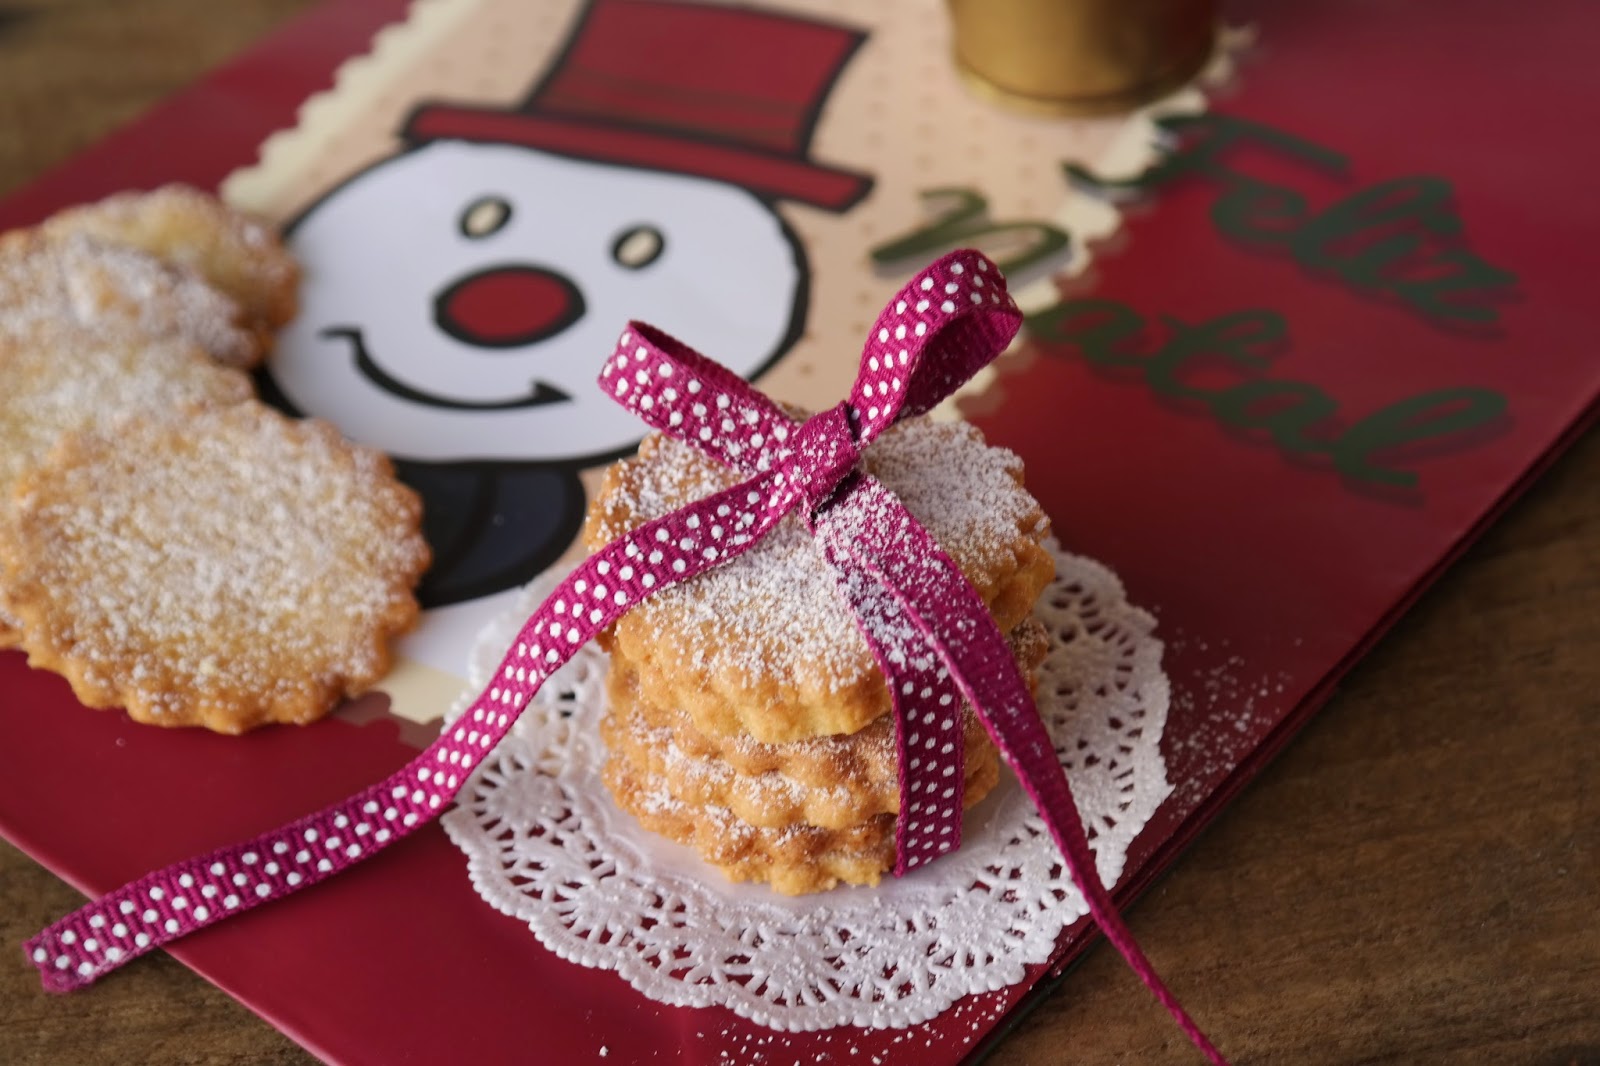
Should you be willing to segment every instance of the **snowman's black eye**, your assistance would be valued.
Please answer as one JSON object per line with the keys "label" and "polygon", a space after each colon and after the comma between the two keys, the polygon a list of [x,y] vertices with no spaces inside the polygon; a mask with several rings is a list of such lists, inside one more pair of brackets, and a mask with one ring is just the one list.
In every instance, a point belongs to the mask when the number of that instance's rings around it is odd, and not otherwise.
{"label": "snowman's black eye", "polygon": [[637,225],[627,229],[620,234],[612,246],[612,255],[616,262],[624,267],[637,270],[649,265],[658,259],[664,250],[665,240],[661,232],[651,225]]}
{"label": "snowman's black eye", "polygon": [[458,228],[462,235],[470,239],[479,239],[489,236],[503,228],[512,216],[512,205],[502,198],[490,195],[481,197],[468,204],[458,219]]}

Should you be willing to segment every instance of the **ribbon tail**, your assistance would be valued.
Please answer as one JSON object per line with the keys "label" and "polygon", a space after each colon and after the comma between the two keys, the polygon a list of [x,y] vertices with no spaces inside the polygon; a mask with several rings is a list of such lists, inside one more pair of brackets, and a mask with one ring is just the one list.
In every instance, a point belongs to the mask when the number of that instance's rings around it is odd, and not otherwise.
{"label": "ribbon tail", "polygon": [[[769,503],[772,474],[718,492],[692,508],[652,521],[606,546],[575,569],[527,621],[485,690],[436,741],[392,776],[337,804],[252,839],[154,871],[90,903],[46,928],[23,946],[48,991],[70,992],[165,944],[231,916],[302,890],[378,853],[440,815],[527,706],[542,684],[586,642],[647,596],[734,558],[759,541],[784,515]],[[726,511],[729,516],[724,536],[706,537],[711,518]]]}
{"label": "ribbon tail", "polygon": [[948,669],[879,578],[833,536],[819,539],[838,587],[887,682],[895,720],[899,809],[895,837],[895,877],[960,847],[965,788],[965,732],[961,693]]}
{"label": "ribbon tail", "polygon": [[[874,479],[863,477],[824,509],[814,526],[828,558],[848,559],[846,572],[869,574],[940,661],[960,693],[972,707],[1040,813],[1093,920],[1199,1050],[1216,1066],[1227,1066],[1225,1060],[1162,981],[1127,928],[1098,873],[1076,802],[1027,686],[985,604],[952,561],[896,497]],[[902,784],[908,770],[902,762]]]}

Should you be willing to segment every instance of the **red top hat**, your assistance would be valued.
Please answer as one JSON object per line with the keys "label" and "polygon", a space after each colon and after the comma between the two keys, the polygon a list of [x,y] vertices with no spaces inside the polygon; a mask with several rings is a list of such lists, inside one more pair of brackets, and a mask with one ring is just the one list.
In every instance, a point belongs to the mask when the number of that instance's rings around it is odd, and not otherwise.
{"label": "red top hat", "polygon": [[402,136],[415,143],[442,138],[523,145],[592,160],[648,167],[728,181],[761,194],[843,212],[872,187],[869,175],[812,163],[807,154],[815,122],[835,78],[865,35],[839,26],[774,13],[669,0],[593,0],[549,73],[521,106],[511,111],[439,104],[422,105],[409,118]]}

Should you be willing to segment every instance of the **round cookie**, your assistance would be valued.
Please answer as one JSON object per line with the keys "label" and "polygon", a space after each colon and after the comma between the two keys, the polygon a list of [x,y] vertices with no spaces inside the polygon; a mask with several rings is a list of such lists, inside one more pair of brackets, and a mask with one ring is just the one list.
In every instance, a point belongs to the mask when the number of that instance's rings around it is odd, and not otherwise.
{"label": "round cookie", "polygon": [[[609,751],[617,753],[629,763],[662,779],[672,797],[687,803],[726,808],[737,818],[756,827],[779,828],[799,823],[830,829],[847,829],[880,814],[898,814],[899,800],[896,777],[892,775],[867,787],[856,787],[854,782],[812,783],[793,778],[779,769],[753,774],[741,771],[715,755],[693,751],[678,743],[672,729],[652,725],[636,703],[630,706],[613,701],[611,712],[601,720],[601,735]],[[998,753],[979,728],[979,738],[969,746],[963,765],[967,783],[997,770]]]}
{"label": "round cookie", "polygon": [[[614,654],[606,681],[608,704],[614,709],[624,709],[639,722],[639,727],[659,732],[688,758],[715,761],[742,775],[754,777],[777,773],[811,789],[828,790],[841,788],[877,806],[880,813],[892,813],[898,809],[896,750],[892,715],[885,715],[853,734],[839,734],[781,743],[766,743],[745,735],[712,735],[699,730],[687,713],[638,698],[638,673]],[[969,713],[964,720],[964,749],[969,759],[990,744],[980,723]]]}
{"label": "round cookie", "polygon": [[[661,707],[639,697],[637,672],[620,652],[612,652],[605,684],[611,709],[625,712],[638,722],[629,728],[659,731],[687,758],[712,762],[753,778],[775,773],[805,787],[831,793],[838,788],[874,807],[873,813],[898,812],[898,770],[893,715],[884,715],[855,733],[817,737],[779,744],[764,743],[746,735],[715,735],[701,732],[685,712]],[[1048,632],[1032,617],[1010,633],[1007,639],[1021,671],[1031,680],[1049,650]],[[981,723],[968,707],[964,713],[964,751],[968,762],[994,754],[994,749]],[[822,825],[814,816],[804,819]]]}
{"label": "round cookie", "polygon": [[[774,828],[753,826],[725,807],[687,803],[674,797],[667,780],[633,763],[624,755],[612,751],[602,771],[603,780],[619,806],[634,816],[645,829],[694,848],[703,859],[734,881],[767,882],[782,894],[795,895],[826,891],[842,883],[874,886],[894,866],[895,815],[879,814],[847,828],[831,829],[797,823]],[[965,806],[975,805],[998,784],[998,759],[968,779]]]}
{"label": "round cookie", "polygon": [[171,265],[144,251],[77,234],[48,237],[37,231],[16,231],[0,239],[0,332],[26,338],[41,330],[73,325],[105,332],[113,337],[179,340],[200,348],[219,363],[245,369],[257,363],[264,351],[253,331],[242,324],[242,310],[234,301],[187,269]]}
{"label": "round cookie", "polygon": [[382,678],[390,665],[389,639],[413,626],[419,610],[410,590],[428,563],[417,496],[395,480],[387,458],[345,441],[327,424],[294,421],[254,402],[173,419],[142,419],[124,424],[114,434],[71,437],[16,487],[16,514],[0,528],[0,563],[7,571],[7,608],[20,622],[30,664],[66,675],[80,701],[93,707],[124,706],[135,720],[162,725],[199,725],[232,734],[269,722],[309,722]]}
{"label": "round cookie", "polygon": [[104,241],[136,248],[193,271],[233,300],[243,309],[244,325],[256,335],[258,356],[268,348],[272,334],[296,314],[299,268],[271,226],[226,206],[218,199],[188,186],[173,184],[152,191],[119,193],[96,203],[66,209],[46,221],[41,228],[47,235],[86,234]]}
{"label": "round cookie", "polygon": [[[755,547],[724,565],[642,602],[600,639],[638,669],[640,692],[655,705],[683,708],[702,732],[782,743],[815,736],[855,732],[890,711],[885,683],[813,539],[792,513]],[[959,566],[1005,632],[1022,621],[1053,574],[1053,561],[1041,544],[1050,523],[1022,485],[1022,463],[1012,452],[986,446],[977,430],[963,423],[939,423],[923,418],[899,423],[865,450],[862,465],[896,494]],[[737,482],[740,476],[689,446],[658,434],[646,438],[637,456],[610,467],[590,510],[584,541],[592,550],[646,522]]]}

